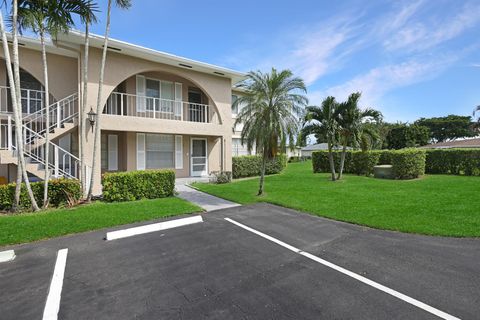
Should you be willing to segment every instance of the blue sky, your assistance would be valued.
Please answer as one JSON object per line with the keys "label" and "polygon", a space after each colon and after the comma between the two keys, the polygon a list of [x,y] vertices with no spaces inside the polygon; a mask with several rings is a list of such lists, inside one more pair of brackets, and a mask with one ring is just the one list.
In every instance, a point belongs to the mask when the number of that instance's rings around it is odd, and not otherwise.
{"label": "blue sky", "polygon": [[[470,115],[474,106],[480,104],[480,0],[433,0],[382,1],[378,0],[304,1],[261,1],[244,0],[240,2],[214,0],[196,1],[133,0],[133,7],[127,11],[113,8],[111,37],[159,50],[242,71],[289,68],[308,83],[308,94],[311,104],[319,104],[326,95],[333,95],[342,101],[350,92],[362,91],[362,105],[381,110],[387,121],[413,121],[417,118],[453,114]],[[95,33],[104,34],[103,15],[100,23],[92,28]]]}

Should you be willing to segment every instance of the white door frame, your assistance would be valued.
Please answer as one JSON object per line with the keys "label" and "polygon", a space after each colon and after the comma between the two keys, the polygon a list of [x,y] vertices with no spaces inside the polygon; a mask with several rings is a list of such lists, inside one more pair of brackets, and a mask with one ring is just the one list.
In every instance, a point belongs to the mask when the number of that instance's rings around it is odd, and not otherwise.
{"label": "white door frame", "polygon": [[[193,176],[207,176],[208,174],[208,142],[207,138],[203,138],[193,137],[191,138],[190,139],[190,175]],[[204,171],[198,175],[198,173],[194,174],[193,167],[193,141],[196,140],[201,140],[205,141],[205,148],[206,153],[205,160],[205,171]]]}

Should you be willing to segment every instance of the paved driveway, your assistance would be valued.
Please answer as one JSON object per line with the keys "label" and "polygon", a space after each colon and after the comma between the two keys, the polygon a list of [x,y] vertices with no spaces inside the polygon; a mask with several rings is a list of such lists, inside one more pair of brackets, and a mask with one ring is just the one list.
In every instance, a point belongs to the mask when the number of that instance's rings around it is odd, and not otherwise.
{"label": "paved driveway", "polygon": [[[58,250],[68,248],[58,319],[438,319],[437,310],[446,318],[478,319],[480,314],[480,240],[427,237],[380,231],[332,221],[265,204],[259,204],[211,212],[203,215],[204,222],[162,231],[109,241],[104,241],[105,231],[88,233],[15,247],[17,254],[16,261],[0,264],[0,319],[42,319]],[[402,295],[386,293],[382,287]],[[423,303],[421,308],[412,301]]]}

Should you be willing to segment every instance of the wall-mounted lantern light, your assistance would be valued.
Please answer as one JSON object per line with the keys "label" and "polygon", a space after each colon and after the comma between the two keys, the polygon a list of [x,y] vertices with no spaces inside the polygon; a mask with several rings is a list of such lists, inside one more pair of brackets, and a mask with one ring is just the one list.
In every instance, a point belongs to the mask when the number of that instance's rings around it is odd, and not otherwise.
{"label": "wall-mounted lantern light", "polygon": [[92,127],[92,132],[93,130],[93,128],[97,118],[97,113],[94,112],[92,107],[91,110],[87,113],[89,122]]}

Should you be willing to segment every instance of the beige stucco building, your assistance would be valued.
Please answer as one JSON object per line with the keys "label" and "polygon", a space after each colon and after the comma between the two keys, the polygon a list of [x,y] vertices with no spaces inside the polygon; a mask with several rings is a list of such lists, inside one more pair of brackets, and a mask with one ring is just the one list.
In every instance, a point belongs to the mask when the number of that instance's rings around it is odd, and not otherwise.
{"label": "beige stucco building", "polygon": [[[46,129],[43,83],[43,70],[38,39],[20,37],[20,58],[25,147],[29,161],[27,168],[32,177],[43,178],[45,166],[45,145],[44,136],[47,130],[51,136],[49,168],[54,176],[79,177],[79,140],[84,139],[87,170],[95,175],[94,193],[101,193],[101,174],[105,172],[140,170],[158,168],[173,168],[177,177],[206,176],[216,170],[231,170],[233,121],[231,108],[232,86],[245,77],[243,73],[161,52],[112,39],[109,41],[103,91],[101,97],[102,113],[95,118],[100,125],[101,135],[98,142],[101,146],[96,168],[91,168],[94,140],[93,126],[87,121],[87,136],[79,137],[78,114],[82,99],[83,33],[71,32],[48,46],[48,58],[50,97],[50,127]],[[16,172],[15,138],[12,129],[11,102],[5,68],[0,68],[0,176],[3,181],[14,181]],[[87,112],[96,106],[103,37],[92,35],[90,39],[88,78]]]}

